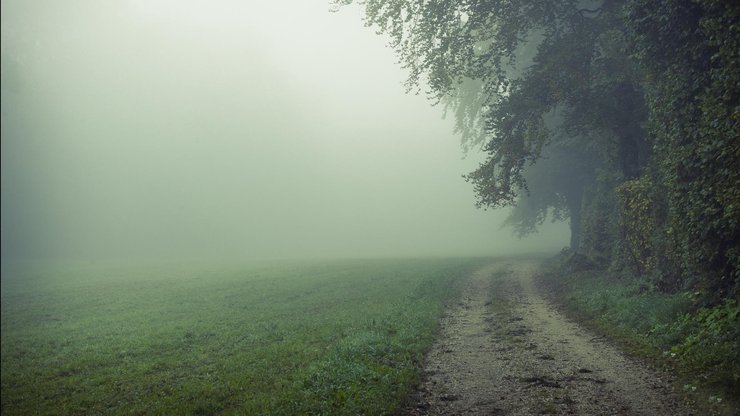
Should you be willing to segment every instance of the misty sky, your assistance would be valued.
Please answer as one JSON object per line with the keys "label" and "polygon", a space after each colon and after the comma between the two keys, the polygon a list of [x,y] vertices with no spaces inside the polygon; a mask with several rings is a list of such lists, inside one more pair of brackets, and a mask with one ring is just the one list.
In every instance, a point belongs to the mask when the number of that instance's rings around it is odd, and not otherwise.
{"label": "misty sky", "polygon": [[521,251],[556,250],[567,244],[567,226],[558,223],[530,239],[516,240],[509,229],[498,229],[507,212],[475,210],[473,189],[460,176],[475,168],[479,154],[463,160],[458,137],[452,134],[452,120],[442,120],[442,108],[430,106],[425,97],[405,94],[402,82],[406,76],[383,38],[363,26],[357,7],[330,14],[328,0],[263,1],[183,0],[2,1],[2,261],[16,258],[163,258],[196,257],[254,258],[440,255],[491,255]]}

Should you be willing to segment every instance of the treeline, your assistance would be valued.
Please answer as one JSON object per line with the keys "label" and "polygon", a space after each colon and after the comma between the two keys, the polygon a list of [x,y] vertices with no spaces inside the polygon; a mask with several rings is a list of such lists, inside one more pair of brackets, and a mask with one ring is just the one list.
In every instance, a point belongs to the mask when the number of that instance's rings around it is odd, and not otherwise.
{"label": "treeline", "polygon": [[716,305],[739,297],[740,260],[740,3],[723,0],[606,0],[602,1],[542,0],[481,1],[475,0],[366,0],[366,24],[387,35],[409,74],[408,89],[422,90],[454,116],[466,149],[481,147],[489,158],[466,177],[474,186],[480,207],[515,206],[507,223],[525,236],[548,218],[569,219],[571,227],[570,251],[591,265],[641,276],[653,289],[664,292],[693,291],[698,305]]}

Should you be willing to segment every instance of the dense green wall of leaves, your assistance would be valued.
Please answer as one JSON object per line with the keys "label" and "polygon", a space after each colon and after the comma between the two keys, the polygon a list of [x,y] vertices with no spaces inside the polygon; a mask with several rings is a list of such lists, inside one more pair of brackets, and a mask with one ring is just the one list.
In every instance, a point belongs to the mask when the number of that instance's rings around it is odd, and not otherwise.
{"label": "dense green wall of leaves", "polygon": [[[737,296],[737,284],[740,277],[740,261],[738,243],[740,236],[740,89],[740,7],[735,2],[674,0],[658,2],[646,0],[636,0],[625,3],[624,16],[631,55],[642,72],[648,111],[648,132],[654,150],[648,174],[653,185],[646,187],[654,205],[653,249],[657,258],[659,280],[666,289],[690,286],[705,290],[708,300],[714,301],[725,296]],[[638,208],[624,212],[635,221],[644,213]]]}

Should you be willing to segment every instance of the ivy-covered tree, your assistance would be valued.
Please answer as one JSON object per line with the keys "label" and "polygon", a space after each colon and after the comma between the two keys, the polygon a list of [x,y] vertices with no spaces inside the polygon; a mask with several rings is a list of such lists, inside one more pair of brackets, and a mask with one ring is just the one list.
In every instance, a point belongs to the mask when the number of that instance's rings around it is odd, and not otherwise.
{"label": "ivy-covered tree", "polygon": [[718,0],[671,0],[667,1],[629,0],[624,7],[628,47],[643,74],[649,114],[649,128],[655,154],[651,174],[651,198],[654,205],[658,232],[654,242],[661,282],[668,287],[679,287],[688,284],[706,289],[708,299],[715,300],[725,296],[737,296],[740,271],[740,3]]}

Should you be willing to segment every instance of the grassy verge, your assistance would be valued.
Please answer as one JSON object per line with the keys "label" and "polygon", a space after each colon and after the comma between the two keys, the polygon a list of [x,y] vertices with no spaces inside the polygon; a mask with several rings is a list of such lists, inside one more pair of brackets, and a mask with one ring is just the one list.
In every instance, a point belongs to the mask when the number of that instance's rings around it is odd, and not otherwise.
{"label": "grassy verge", "polygon": [[393,260],[298,263],[226,269],[125,268],[61,269],[2,276],[1,352],[2,414],[257,414],[387,414],[395,410],[417,376],[423,352],[432,341],[444,303],[457,292],[456,282],[483,262],[479,259],[467,260]]}
{"label": "grassy verge", "polygon": [[738,414],[740,391],[740,327],[737,300],[730,300],[710,308],[697,308],[691,293],[666,294],[655,291],[640,278],[594,270],[575,272],[561,265],[551,265],[551,271],[542,275],[540,282],[553,292],[554,300],[562,305],[571,316],[618,342],[629,351],[662,366],[668,367],[679,376],[679,383],[684,393],[706,411],[717,414]]}

